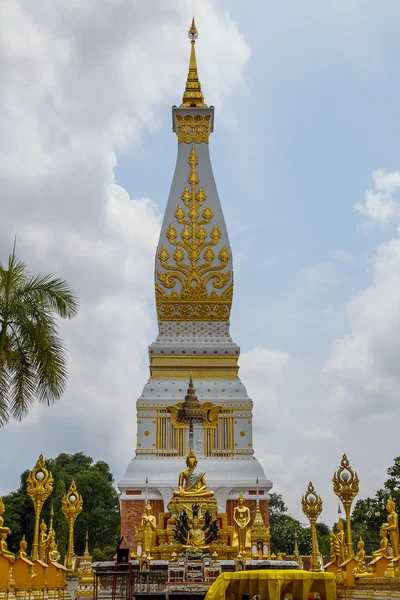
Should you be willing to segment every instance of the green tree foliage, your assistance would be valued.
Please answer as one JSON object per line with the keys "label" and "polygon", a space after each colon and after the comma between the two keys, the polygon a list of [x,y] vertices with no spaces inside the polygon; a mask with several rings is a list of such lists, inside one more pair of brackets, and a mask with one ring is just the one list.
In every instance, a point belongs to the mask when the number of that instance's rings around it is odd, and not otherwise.
{"label": "green tree foliage", "polygon": [[[271,493],[269,502],[270,514],[271,548],[271,552],[277,554],[278,551],[289,555],[293,555],[295,544],[295,533],[297,533],[298,546],[300,554],[304,556],[311,554],[311,531],[310,527],[303,524],[298,520],[287,514],[287,509],[281,494]],[[326,524],[319,522],[316,527],[317,529],[317,537],[320,551],[323,556],[329,556],[330,548],[329,528]]]}
{"label": "green tree foliage", "polygon": [[396,457],[392,466],[388,468],[387,473],[389,477],[385,482],[383,489],[378,490],[373,498],[367,498],[356,502],[351,519],[353,536],[355,544],[361,535],[365,543],[366,554],[371,555],[373,551],[379,548],[380,540],[379,533],[381,525],[387,521],[388,514],[386,509],[387,501],[391,494],[396,506],[397,513],[400,508],[400,457]]}
{"label": "green tree foliage", "polygon": [[[105,550],[108,557],[111,552],[110,547],[115,549],[119,539],[119,527],[120,523],[119,502],[112,475],[107,464],[101,461],[94,463],[92,458],[80,453],[75,454],[60,454],[56,459],[47,459],[45,463],[54,476],[53,493],[44,505],[41,515],[49,525],[51,507],[52,501],[54,509],[54,527],[58,544],[58,548],[62,555],[66,552],[68,529],[67,523],[61,509],[61,501],[73,479],[83,499],[83,510],[75,522],[75,551],[79,556],[84,553],[86,531],[89,532],[89,549]],[[12,551],[17,551],[20,540],[25,533],[28,544],[32,544],[34,525],[34,511],[33,504],[26,492],[26,479],[29,472],[27,469],[22,475],[19,489],[3,498],[5,506],[5,523],[12,529],[7,539],[9,547]]]}
{"label": "green tree foliage", "polygon": [[78,303],[74,293],[65,281],[46,274],[29,275],[25,264],[17,259],[13,251],[5,268],[0,262],[0,427],[5,425],[11,418],[19,420],[28,413],[29,409],[36,400],[49,404],[60,398],[67,382],[66,356],[65,346],[59,336],[55,317],[71,318],[78,313]]}
{"label": "green tree foliage", "polygon": [[271,548],[271,552],[276,554],[279,552],[291,555],[293,554],[295,545],[295,532],[297,532],[299,549],[300,554],[310,554],[311,550],[311,533],[309,527],[306,527],[297,520],[287,514],[287,508],[283,500],[282,495],[278,494],[272,493],[269,500],[270,516]]}

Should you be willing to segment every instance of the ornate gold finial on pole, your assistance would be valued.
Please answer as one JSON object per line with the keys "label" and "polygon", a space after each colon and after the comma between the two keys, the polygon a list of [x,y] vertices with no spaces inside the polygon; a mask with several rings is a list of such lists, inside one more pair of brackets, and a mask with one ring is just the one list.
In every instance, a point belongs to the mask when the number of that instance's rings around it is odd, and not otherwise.
{"label": "ornate gold finial on pole", "polygon": [[343,505],[346,517],[347,537],[347,558],[352,558],[354,555],[350,517],[351,507],[354,499],[359,491],[359,479],[356,472],[353,471],[347,458],[346,454],[344,454],[338,471],[334,473],[332,481],[334,493],[339,497]]}
{"label": "ornate gold finial on pole", "polygon": [[83,500],[78,491],[75,483],[73,480],[69,489],[62,501],[62,511],[68,522],[69,527],[68,544],[66,559],[66,566],[68,575],[72,573],[72,560],[74,553],[74,524],[77,517],[82,511]]}
{"label": "ornate gold finial on pole", "polygon": [[35,523],[31,557],[33,561],[39,559],[39,530],[40,514],[44,503],[53,490],[53,477],[46,467],[46,464],[42,454],[40,454],[39,458],[34,468],[29,474],[26,481],[27,483],[27,493],[33,502],[35,510]]}
{"label": "ornate gold finial on pole", "polygon": [[88,555],[89,557],[89,534],[87,529],[85,539],[85,549],[84,556]]}
{"label": "ornate gold finial on pole", "polygon": [[195,41],[198,37],[198,32],[195,24],[194,17],[193,18],[192,23],[188,33],[188,36],[191,41],[191,50],[189,66],[189,71],[183,96],[181,107],[204,107],[208,106],[204,102],[204,97],[202,93],[197,71],[197,64],[195,50]]}
{"label": "ornate gold finial on pole", "polygon": [[50,516],[49,529],[49,535],[52,530],[53,532],[53,528],[54,510],[54,504],[52,499],[51,504]]}
{"label": "ornate gold finial on pole", "polygon": [[312,550],[310,571],[320,571],[320,565],[318,559],[318,554],[316,530],[316,522],[322,511],[322,501],[320,496],[316,492],[312,483],[310,482],[306,492],[302,499],[302,509],[304,513],[310,521],[312,537]]}

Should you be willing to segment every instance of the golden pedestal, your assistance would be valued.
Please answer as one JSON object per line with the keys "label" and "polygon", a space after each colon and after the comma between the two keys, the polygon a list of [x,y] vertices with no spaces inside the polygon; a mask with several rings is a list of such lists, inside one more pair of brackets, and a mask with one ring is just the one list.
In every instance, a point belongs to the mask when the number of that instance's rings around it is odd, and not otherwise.
{"label": "golden pedestal", "polygon": [[35,578],[34,563],[29,560],[25,558],[20,557],[15,560],[13,567],[13,578],[15,583],[15,587],[16,595],[18,594],[18,591],[31,591],[34,578]]}
{"label": "golden pedestal", "polygon": [[340,566],[342,574],[344,584],[349,587],[354,587],[355,582],[354,577],[354,570],[359,566],[357,561],[353,556],[344,561]]}
{"label": "golden pedestal", "polygon": [[6,591],[7,592],[10,590],[12,578],[12,567],[13,563],[5,556],[1,554],[0,557],[0,591],[2,592]]}
{"label": "golden pedestal", "polygon": [[215,518],[218,512],[218,506],[216,498],[204,498],[197,496],[187,496],[181,497],[177,496],[172,498],[167,507],[171,517],[168,520],[168,525],[175,525],[176,521],[185,510],[191,520],[193,516],[193,506],[198,506],[199,508],[198,512],[199,518],[203,518],[207,510]]}
{"label": "golden pedestal", "polygon": [[380,578],[385,576],[385,573],[387,568],[390,561],[390,559],[386,557],[382,556],[378,557],[377,557],[370,562],[369,565],[372,569],[374,576]]}
{"label": "golden pedestal", "polygon": [[66,577],[67,569],[62,565],[58,563],[50,561],[47,567],[47,585],[50,596],[50,590],[54,590],[54,596],[64,589],[66,584]]}
{"label": "golden pedestal", "polygon": [[46,576],[47,568],[47,564],[42,561],[38,559],[33,562],[33,568],[35,573],[35,577],[32,581],[32,591],[43,592],[47,587],[47,580]]}

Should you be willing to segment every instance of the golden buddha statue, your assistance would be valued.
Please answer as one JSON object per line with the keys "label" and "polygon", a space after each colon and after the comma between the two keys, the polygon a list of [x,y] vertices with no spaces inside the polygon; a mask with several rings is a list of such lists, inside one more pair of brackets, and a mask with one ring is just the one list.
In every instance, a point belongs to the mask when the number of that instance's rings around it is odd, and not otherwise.
{"label": "golden buddha statue", "polygon": [[188,496],[193,497],[209,498],[214,496],[214,492],[206,489],[206,474],[197,468],[197,459],[191,447],[190,451],[186,458],[186,462],[187,468],[179,474],[178,485],[178,489],[173,492],[174,496],[184,497]]}
{"label": "golden buddha statue", "polygon": [[1,535],[0,544],[0,554],[1,554],[7,558],[12,562],[14,562],[15,558],[14,554],[9,551],[8,549],[6,540],[7,532],[1,532],[0,537]]}
{"label": "golden buddha statue", "polygon": [[381,539],[380,548],[377,550],[373,552],[372,556],[375,558],[382,556],[389,558],[389,545],[387,537],[387,530],[386,528],[387,524],[385,524],[381,527],[380,531],[380,535]]}
{"label": "golden buddha statue", "polygon": [[19,550],[18,557],[21,558],[27,559],[27,551],[26,553],[27,547],[28,545],[24,534],[23,537],[20,542],[19,546]]}
{"label": "golden buddha statue", "polygon": [[344,531],[343,521],[339,518],[339,520],[337,524],[337,530],[336,538],[338,545],[339,553],[339,557],[340,559],[339,564],[340,564],[346,560],[346,553],[347,555],[346,547],[346,543]]}
{"label": "golden buddha statue", "polygon": [[358,543],[357,546],[358,551],[356,557],[355,557],[357,561],[358,564],[354,571],[355,574],[366,573],[367,569],[365,561],[365,557],[364,540],[363,542],[361,535]]}
{"label": "golden buddha statue", "polygon": [[43,519],[40,525],[39,544],[39,559],[43,562],[45,562],[46,554],[46,546],[48,538],[49,537],[46,533],[47,529],[47,526]]}
{"label": "golden buddha statue", "polygon": [[156,519],[154,515],[152,515],[151,505],[149,503],[145,503],[144,512],[141,521],[141,526],[143,534],[143,550],[145,554],[149,557],[151,553],[151,550],[154,546],[156,527]]}
{"label": "golden buddha statue", "polygon": [[398,516],[395,510],[395,503],[390,495],[387,505],[387,510],[389,514],[388,518],[388,522],[382,526],[389,533],[391,546],[392,546],[393,554],[395,559],[399,554],[399,533]]}
{"label": "golden buddha statue", "polygon": [[42,561],[46,563],[53,562],[58,562],[60,558],[60,552],[59,554],[55,536],[55,531],[51,528],[47,537],[46,547],[45,552],[45,557]]}
{"label": "golden buddha statue", "polygon": [[251,550],[251,540],[250,517],[250,509],[244,505],[244,497],[241,492],[238,499],[238,504],[234,509],[233,513],[234,529],[232,544],[233,547],[238,549],[238,551],[242,553],[247,550]]}
{"label": "golden buddha statue", "polygon": [[332,563],[338,566],[341,562],[341,557],[340,546],[337,537],[333,531],[331,531],[330,534],[330,558]]}
{"label": "golden buddha statue", "polygon": [[199,523],[200,523],[198,517],[194,517],[192,521],[192,528],[188,531],[187,542],[185,547],[194,547],[200,549],[204,549],[208,548],[205,542],[205,532],[200,528]]}

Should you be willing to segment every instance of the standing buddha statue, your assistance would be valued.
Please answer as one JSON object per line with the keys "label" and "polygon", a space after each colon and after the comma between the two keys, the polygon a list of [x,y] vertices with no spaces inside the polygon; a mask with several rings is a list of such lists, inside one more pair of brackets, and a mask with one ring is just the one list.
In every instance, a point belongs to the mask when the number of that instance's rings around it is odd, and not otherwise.
{"label": "standing buddha statue", "polygon": [[339,520],[337,524],[337,530],[336,538],[338,545],[339,550],[340,562],[339,564],[343,563],[346,559],[346,543],[344,531],[343,521],[339,518]]}
{"label": "standing buddha statue", "polygon": [[250,509],[244,505],[244,497],[241,492],[238,499],[238,505],[234,508],[233,515],[234,526],[233,541],[233,547],[237,548],[240,553],[242,553],[251,550],[251,541],[250,518]]}
{"label": "standing buddha statue", "polygon": [[43,562],[45,562],[46,556],[46,547],[48,539],[49,536],[46,534],[47,528],[47,526],[43,519],[40,525],[39,546],[39,559]]}
{"label": "standing buddha statue", "polygon": [[387,523],[382,526],[389,534],[394,558],[396,558],[399,554],[399,533],[398,516],[395,509],[395,503],[390,495],[387,505],[387,510],[389,514]]}
{"label": "standing buddha statue", "polygon": [[141,526],[143,534],[143,550],[147,557],[150,557],[152,548],[156,544],[154,544],[156,528],[156,519],[154,515],[152,515],[151,505],[149,503],[145,503],[144,512],[141,521]]}

